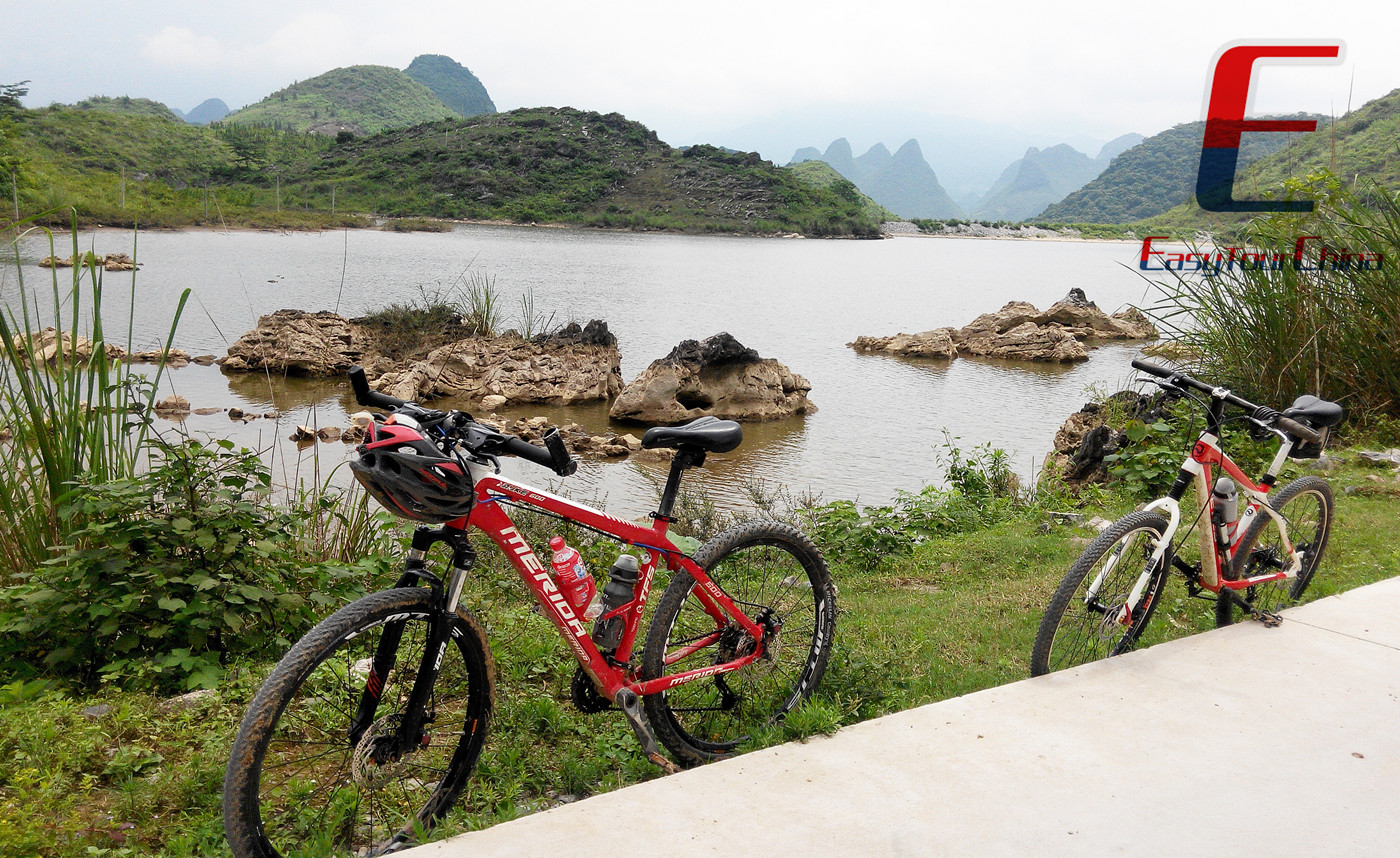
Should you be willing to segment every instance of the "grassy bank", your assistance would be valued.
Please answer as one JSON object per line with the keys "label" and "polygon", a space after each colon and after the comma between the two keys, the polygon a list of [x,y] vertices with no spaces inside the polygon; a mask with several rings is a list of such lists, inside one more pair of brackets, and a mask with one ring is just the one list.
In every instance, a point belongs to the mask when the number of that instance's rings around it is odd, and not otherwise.
{"label": "grassy bank", "polygon": [[[215,855],[224,852],[218,809],[220,783],[228,746],[243,708],[268,663],[254,660],[238,664],[216,691],[191,703],[166,702],[164,696],[109,687],[81,694],[54,683],[30,682],[0,686],[0,842],[8,844],[7,855]],[[854,559],[833,563],[841,610],[836,646],[827,676],[814,699],[761,741],[778,742],[1023,678],[1038,617],[1061,574],[1093,534],[1085,528],[1061,524],[1043,508],[1016,512],[989,526],[930,538],[880,565]],[[572,799],[659,776],[643,759],[622,719],[613,714],[582,716],[568,702],[573,663],[550,623],[528,609],[521,584],[495,555],[486,554],[465,598],[487,625],[499,670],[499,714],[476,776],[446,829],[450,832],[489,825]],[[1331,547],[1311,592],[1317,598],[1400,574],[1400,550],[1388,536],[1400,506],[1400,488],[1391,472],[1364,468],[1353,455],[1342,453],[1348,464],[1330,477],[1338,493],[1338,518]],[[1154,623],[1158,640],[1193,633],[1210,624],[1210,604],[1188,598],[1175,580]],[[1110,518],[1132,506],[1132,499],[1110,492],[1099,497],[1092,511]]]}

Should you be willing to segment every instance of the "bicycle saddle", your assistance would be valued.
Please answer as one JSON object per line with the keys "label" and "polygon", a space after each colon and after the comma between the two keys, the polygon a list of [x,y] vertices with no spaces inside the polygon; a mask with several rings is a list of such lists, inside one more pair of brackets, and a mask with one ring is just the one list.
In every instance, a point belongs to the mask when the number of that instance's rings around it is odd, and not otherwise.
{"label": "bicycle saddle", "polygon": [[1282,412],[1283,416],[1301,422],[1305,422],[1315,428],[1331,427],[1339,423],[1343,416],[1343,408],[1339,404],[1324,400],[1312,395],[1304,395],[1297,398],[1289,408]]}
{"label": "bicycle saddle", "polygon": [[720,419],[713,416],[703,416],[685,425],[673,427],[654,427],[646,431],[641,440],[642,448],[679,448],[683,446],[693,446],[708,452],[723,453],[735,449],[742,442],[742,430],[739,424],[733,421]]}

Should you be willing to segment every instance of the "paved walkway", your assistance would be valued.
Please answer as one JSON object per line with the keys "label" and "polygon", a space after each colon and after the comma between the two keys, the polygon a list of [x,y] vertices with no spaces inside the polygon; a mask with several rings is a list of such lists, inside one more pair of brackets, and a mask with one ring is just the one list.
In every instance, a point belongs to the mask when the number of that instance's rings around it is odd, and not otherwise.
{"label": "paved walkway", "polygon": [[744,853],[822,856],[1097,856],[1400,855],[1400,579],[1393,579],[1287,611],[1278,629],[1250,622],[1037,679],[1026,680],[866,722],[804,744],[790,744],[666,777],[412,850],[413,858],[486,858],[490,856],[730,856]]}

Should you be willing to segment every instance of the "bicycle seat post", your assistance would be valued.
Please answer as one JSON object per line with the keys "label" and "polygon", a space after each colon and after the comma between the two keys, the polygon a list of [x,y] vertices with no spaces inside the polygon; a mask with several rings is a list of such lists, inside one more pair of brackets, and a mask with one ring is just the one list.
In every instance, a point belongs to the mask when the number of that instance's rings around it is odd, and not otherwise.
{"label": "bicycle seat post", "polygon": [[705,459],[705,450],[687,443],[679,446],[673,460],[666,484],[657,510],[651,517],[669,524],[673,520],[671,515],[678,492],[683,471],[688,468],[702,466]]}

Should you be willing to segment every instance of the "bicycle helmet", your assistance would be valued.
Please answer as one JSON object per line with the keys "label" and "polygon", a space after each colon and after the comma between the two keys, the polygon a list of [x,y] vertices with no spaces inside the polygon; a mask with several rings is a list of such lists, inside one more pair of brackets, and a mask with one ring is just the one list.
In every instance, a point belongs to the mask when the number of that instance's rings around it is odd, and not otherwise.
{"label": "bicycle helmet", "polygon": [[439,447],[418,430],[402,424],[385,422],[369,424],[365,441],[357,448],[358,458],[350,462],[351,471],[375,500],[395,514],[411,520],[432,523],[442,523],[469,515],[474,499],[472,479],[462,463],[444,454]]}

